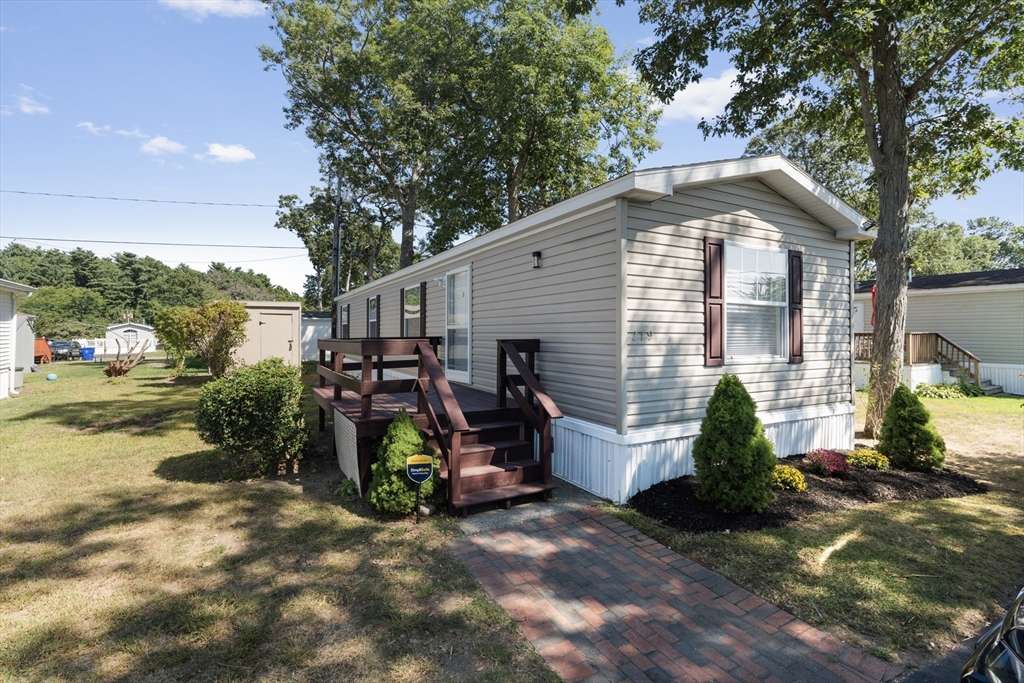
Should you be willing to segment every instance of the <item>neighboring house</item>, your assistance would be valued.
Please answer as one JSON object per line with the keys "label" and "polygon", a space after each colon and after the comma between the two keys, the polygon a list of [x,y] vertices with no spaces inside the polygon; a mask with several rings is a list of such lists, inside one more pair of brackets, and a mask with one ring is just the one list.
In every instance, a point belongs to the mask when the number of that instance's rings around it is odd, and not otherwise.
{"label": "neighboring house", "polygon": [[15,348],[15,362],[14,389],[20,389],[24,381],[24,372],[34,364],[35,342],[35,336],[33,325],[36,316],[18,311],[16,315]]}
{"label": "neighboring house", "polygon": [[[906,328],[907,333],[936,333],[980,359],[980,378],[1001,386],[1008,393],[1024,395],[1024,378],[1019,377],[1024,370],[1024,268],[933,276],[913,276],[908,287],[907,319]],[[872,315],[871,290],[874,280],[857,283],[855,297],[854,332],[870,333]],[[858,373],[858,385],[867,376],[865,368]]]}
{"label": "neighboring house", "polygon": [[769,156],[636,171],[337,297],[341,337],[441,337],[438,355],[449,381],[495,393],[497,339],[538,339],[537,372],[544,387],[566,417],[554,421],[554,474],[618,503],[655,483],[693,472],[692,447],[711,394],[723,373],[737,373],[757,403],[759,414],[780,457],[820,447],[852,448],[854,435],[852,324],[854,241],[868,239],[867,220],[784,157]]}
{"label": "neighboring house", "polygon": [[253,364],[272,357],[282,358],[289,365],[299,365],[302,359],[301,338],[301,302],[241,301],[250,316],[245,329],[246,338],[235,354],[235,358],[243,364]]}
{"label": "neighboring house", "polygon": [[4,399],[12,394],[16,394],[15,377],[18,357],[17,348],[18,339],[17,328],[17,312],[18,300],[29,296],[36,291],[34,287],[11,281],[0,279],[0,399]]}
{"label": "neighboring house", "polygon": [[[110,325],[106,328],[106,335],[103,349],[97,348],[96,354],[102,353],[108,356],[117,356],[119,342],[122,355],[126,354],[134,345],[139,344],[139,350],[145,341],[149,341],[147,350],[152,351],[158,346],[154,327],[139,323],[122,323]],[[84,341],[97,341],[99,340],[80,340],[80,345]],[[83,344],[84,347],[92,344]]]}
{"label": "neighboring house", "polygon": [[302,361],[309,361],[317,360],[319,355],[317,344],[318,339],[331,337],[331,311],[304,311],[301,315],[301,339]]}

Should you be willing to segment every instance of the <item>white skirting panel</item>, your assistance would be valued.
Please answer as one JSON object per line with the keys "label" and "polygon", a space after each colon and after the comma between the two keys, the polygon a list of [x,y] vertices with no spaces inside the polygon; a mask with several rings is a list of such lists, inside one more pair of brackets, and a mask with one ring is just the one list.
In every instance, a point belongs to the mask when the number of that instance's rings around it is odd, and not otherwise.
{"label": "white skirting panel", "polygon": [[[339,411],[335,409],[333,420],[336,452],[340,468],[346,477],[355,481],[358,487],[360,481],[358,463],[358,450],[355,424],[343,416]],[[362,492],[360,488],[360,497]]]}
{"label": "white skirting panel", "polygon": [[[635,494],[657,483],[694,472],[692,453],[693,443],[700,430],[700,422],[694,422],[636,431],[623,436],[608,428],[574,418],[564,418],[554,421],[554,446],[553,471],[555,475],[617,504],[624,503]],[[854,440],[854,410],[852,404],[835,404],[810,408],[760,413],[760,417],[779,457],[806,452],[815,448],[852,448]]]}
{"label": "white skirting panel", "polygon": [[1004,392],[1019,395],[1024,395],[1024,377],[1019,376],[1024,372],[1024,365],[981,363],[979,370],[981,380],[990,380],[994,386],[1002,386]]}

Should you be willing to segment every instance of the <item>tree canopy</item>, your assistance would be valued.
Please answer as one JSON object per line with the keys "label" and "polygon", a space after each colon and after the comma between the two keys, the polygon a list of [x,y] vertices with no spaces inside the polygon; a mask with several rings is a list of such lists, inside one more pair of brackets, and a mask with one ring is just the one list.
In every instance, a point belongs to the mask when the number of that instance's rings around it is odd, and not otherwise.
{"label": "tree canopy", "polygon": [[[808,127],[860,143],[857,157],[870,163],[878,195],[878,235],[872,247],[878,282],[872,365],[872,385],[866,430],[869,437],[880,423],[889,400],[899,382],[906,314],[907,271],[910,264],[910,210],[914,197],[973,193],[978,182],[1000,167],[1024,168],[1024,121],[1019,110],[1024,98],[1020,85],[1024,72],[1024,0],[994,0],[882,3],[872,0],[754,3],[750,0],[702,0],[682,5],[661,0],[640,0],[640,20],[655,24],[656,42],[638,53],[634,64],[657,95],[666,101],[689,84],[700,80],[711,52],[726,51],[737,69],[736,90],[721,116],[699,123],[705,135],[748,134],[771,127],[796,107]],[[1008,115],[993,108],[997,100],[1015,109]]]}
{"label": "tree canopy", "polygon": [[659,115],[644,87],[628,75],[605,32],[587,18],[569,18],[558,3],[547,0],[508,0],[495,4],[472,0],[431,0],[398,4],[374,0],[276,0],[272,1],[280,50],[262,46],[260,54],[269,67],[281,69],[288,86],[287,126],[304,126],[308,136],[343,171],[355,193],[371,195],[382,213],[397,214],[402,226],[399,267],[410,265],[415,259],[414,230],[418,221],[430,229],[427,245],[432,252],[448,248],[459,235],[487,231],[607,179],[609,174],[623,172],[657,144],[652,135]]}

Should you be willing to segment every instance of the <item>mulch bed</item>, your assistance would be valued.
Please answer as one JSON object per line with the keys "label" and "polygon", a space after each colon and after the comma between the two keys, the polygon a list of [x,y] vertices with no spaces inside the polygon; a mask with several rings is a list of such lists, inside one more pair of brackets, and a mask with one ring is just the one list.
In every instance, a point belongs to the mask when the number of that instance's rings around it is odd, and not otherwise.
{"label": "mulch bed", "polygon": [[645,515],[681,531],[700,533],[731,531],[752,531],[769,527],[781,527],[815,513],[850,509],[873,503],[960,497],[987,492],[986,486],[963,474],[947,469],[926,473],[894,470],[882,471],[852,468],[845,478],[826,478],[807,472],[802,465],[802,456],[789,456],[782,463],[799,468],[804,475],[809,488],[805,492],[776,491],[776,500],[761,514],[743,514],[722,512],[697,498],[698,484],[695,477],[687,476],[663,482],[637,494],[628,502],[631,507]]}

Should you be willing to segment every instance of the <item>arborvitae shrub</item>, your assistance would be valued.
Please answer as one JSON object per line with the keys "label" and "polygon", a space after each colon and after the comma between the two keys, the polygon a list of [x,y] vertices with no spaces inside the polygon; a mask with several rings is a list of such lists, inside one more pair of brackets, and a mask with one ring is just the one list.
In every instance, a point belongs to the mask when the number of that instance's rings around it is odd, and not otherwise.
{"label": "arborvitae shrub", "polygon": [[756,405],[736,375],[724,374],[708,404],[707,411],[693,449],[696,475],[700,485],[699,497],[725,511],[736,512],[762,512],[775,497],[772,491],[772,477],[777,461],[772,444],[764,435],[763,425],[756,415]]}
{"label": "arborvitae shrub", "polygon": [[434,457],[434,476],[422,484],[421,494],[424,501],[432,495],[439,482],[439,459],[434,448],[429,445],[425,434],[417,427],[406,411],[402,410],[389,427],[377,455],[377,461],[371,467],[372,477],[367,496],[370,503],[379,510],[400,513],[413,512],[416,500],[416,486],[406,475],[406,461],[409,456],[420,454]]}
{"label": "arborvitae shrub", "polygon": [[944,441],[930,421],[930,414],[925,408],[918,397],[902,384],[896,390],[887,408],[881,429],[877,451],[887,457],[893,467],[913,471],[928,471],[942,466],[944,461],[945,445]]}
{"label": "arborvitae shrub", "polygon": [[234,475],[249,476],[276,474],[281,466],[300,458],[307,443],[307,432],[301,408],[303,388],[298,367],[286,366],[280,358],[272,358],[231,372],[205,385],[200,391],[195,416],[197,432],[203,441],[221,448],[230,456]]}

